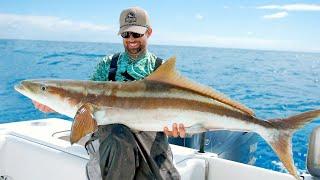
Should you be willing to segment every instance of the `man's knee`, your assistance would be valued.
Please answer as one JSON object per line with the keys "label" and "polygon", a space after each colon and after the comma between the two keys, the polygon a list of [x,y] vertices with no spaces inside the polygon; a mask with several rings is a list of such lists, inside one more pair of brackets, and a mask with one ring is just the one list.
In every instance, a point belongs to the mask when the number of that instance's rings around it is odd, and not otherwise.
{"label": "man's knee", "polygon": [[112,124],[110,125],[100,126],[98,129],[98,133],[99,139],[101,143],[108,139],[108,141],[115,142],[124,143],[128,143],[134,145],[135,139],[133,134],[130,129],[126,126],[121,124]]}
{"label": "man's knee", "polygon": [[109,157],[113,157],[117,159],[126,158],[124,157],[129,158],[133,160],[137,160],[138,148],[137,143],[133,134],[128,127],[125,126],[121,124],[111,124],[113,125],[102,126],[104,127],[99,127],[99,139],[100,145],[99,149],[100,153],[104,158]]}

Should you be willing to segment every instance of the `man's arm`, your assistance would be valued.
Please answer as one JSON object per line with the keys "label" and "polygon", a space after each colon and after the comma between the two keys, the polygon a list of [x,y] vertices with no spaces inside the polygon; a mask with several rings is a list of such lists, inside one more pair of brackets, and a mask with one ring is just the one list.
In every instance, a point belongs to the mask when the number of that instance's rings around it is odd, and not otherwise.
{"label": "man's arm", "polygon": [[98,64],[95,69],[94,73],[90,76],[90,80],[97,81],[108,81],[109,70],[111,61],[113,55],[109,56],[107,56],[103,57],[101,61]]}

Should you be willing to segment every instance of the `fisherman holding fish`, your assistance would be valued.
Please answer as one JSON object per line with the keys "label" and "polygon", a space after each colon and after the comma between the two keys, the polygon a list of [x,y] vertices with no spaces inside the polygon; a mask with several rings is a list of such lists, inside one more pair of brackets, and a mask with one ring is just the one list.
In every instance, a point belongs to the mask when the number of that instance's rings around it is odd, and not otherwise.
{"label": "fisherman holding fish", "polygon": [[[300,179],[293,161],[292,152],[292,136],[294,132],[320,116],[320,109],[307,111],[290,117],[265,120],[257,118],[252,110],[242,104],[227,97],[211,88],[188,79],[178,73],[175,66],[177,60],[172,57],[161,65],[159,58],[147,51],[147,41],[152,32],[147,14],[143,9],[136,7],[124,10],[120,16],[120,28],[119,33],[123,38],[125,52],[104,58],[98,65],[96,70],[92,77],[94,81],[64,80],[25,80],[14,86],[17,91],[35,101],[35,106],[44,111],[49,111],[53,110],[61,114],[74,118],[70,135],[70,143],[74,144],[87,135],[91,135],[85,146],[90,157],[86,170],[88,179],[180,179],[180,176],[172,161],[172,155],[166,135],[185,136],[186,132],[192,134],[217,130],[225,130],[257,133],[270,145],[290,174],[296,178]],[[174,123],[172,132],[163,126],[170,126],[175,122],[184,123],[178,128]]]}
{"label": "fisherman holding fish", "polygon": [[[185,137],[185,129],[183,124],[179,124],[173,123],[171,132],[168,127],[164,127],[164,132],[132,132],[129,128],[121,124],[101,125],[93,134],[85,146],[90,156],[90,159],[87,165],[87,171],[88,179],[119,179],[123,180],[130,179],[180,179],[180,175],[174,166],[172,161],[172,153],[168,141],[167,136],[179,137]],[[147,50],[148,40],[152,34],[152,30],[147,12],[141,8],[137,7],[132,7],[122,11],[120,15],[120,28],[118,33],[123,39],[123,43],[125,52],[118,53],[113,55],[104,57],[97,67],[94,73],[90,78],[94,81],[127,81],[140,80],[146,77],[158,68],[162,64],[162,60]],[[33,101],[36,108],[44,112],[52,112],[53,110],[48,107],[37,102]]]}

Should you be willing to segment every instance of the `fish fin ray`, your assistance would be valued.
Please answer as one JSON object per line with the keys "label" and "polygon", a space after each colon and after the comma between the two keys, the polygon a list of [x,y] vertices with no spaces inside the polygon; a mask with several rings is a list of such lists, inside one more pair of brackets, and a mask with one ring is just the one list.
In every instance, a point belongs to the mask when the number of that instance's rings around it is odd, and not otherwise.
{"label": "fish fin ray", "polygon": [[299,177],[297,173],[297,170],[294,164],[292,152],[292,133],[282,132],[281,132],[276,140],[274,141],[269,142],[272,148],[279,158],[283,164],[290,174],[294,176],[295,178],[299,179]]}
{"label": "fish fin ray", "polygon": [[172,57],[162,64],[158,69],[148,76],[145,80],[155,81],[169,84],[193,91],[205,96],[209,97],[217,101],[228,105],[239,110],[240,111],[246,114],[253,116],[254,112],[250,109],[244,105],[236,101],[232,100],[226,96],[221,93],[218,92],[210,87],[200,84],[180,75],[177,71],[175,67],[176,67],[176,58]]}
{"label": "fish fin ray", "polygon": [[314,120],[315,118],[320,117],[320,109],[316,110],[309,111],[292,116],[284,119],[273,119],[268,121],[271,123],[271,124],[281,128],[289,130],[291,129],[293,132],[298,129],[302,127],[306,124]]}
{"label": "fish fin ray", "polygon": [[71,144],[78,142],[80,139],[89,133],[93,132],[97,127],[97,123],[93,116],[95,109],[94,105],[90,103],[85,103],[87,104],[83,104],[78,110],[74,118],[71,129],[70,140]]}

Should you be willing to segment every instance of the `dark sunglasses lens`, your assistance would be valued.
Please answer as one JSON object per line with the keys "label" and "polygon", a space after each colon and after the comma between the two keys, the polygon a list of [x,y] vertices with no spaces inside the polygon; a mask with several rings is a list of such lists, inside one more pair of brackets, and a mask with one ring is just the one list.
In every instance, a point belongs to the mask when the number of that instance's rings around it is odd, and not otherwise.
{"label": "dark sunglasses lens", "polygon": [[130,36],[131,35],[127,32],[122,32],[124,33],[121,33],[122,38],[129,38]]}
{"label": "dark sunglasses lens", "polygon": [[133,38],[139,38],[143,36],[145,34],[141,34],[132,32],[123,32],[125,33],[121,33],[122,38],[129,38],[130,36],[131,34]]}
{"label": "dark sunglasses lens", "polygon": [[143,36],[145,34],[133,33],[132,32],[132,36],[135,38],[139,38]]}

